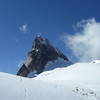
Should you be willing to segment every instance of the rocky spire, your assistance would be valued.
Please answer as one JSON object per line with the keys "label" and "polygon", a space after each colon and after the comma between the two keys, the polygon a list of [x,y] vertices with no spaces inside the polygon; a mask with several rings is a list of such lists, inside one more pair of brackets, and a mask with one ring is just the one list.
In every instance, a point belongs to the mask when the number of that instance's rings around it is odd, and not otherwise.
{"label": "rocky spire", "polygon": [[59,58],[61,58],[67,61],[68,61],[68,58],[59,50],[52,45],[51,44],[48,39],[44,38],[43,38],[39,35],[37,35],[34,41],[32,46],[32,50],[28,53],[28,56],[26,61],[21,67],[17,73],[17,75],[25,77],[27,77],[30,72],[35,71],[36,71],[37,74],[40,74],[45,69],[45,65],[50,61],[54,61],[58,59]]}

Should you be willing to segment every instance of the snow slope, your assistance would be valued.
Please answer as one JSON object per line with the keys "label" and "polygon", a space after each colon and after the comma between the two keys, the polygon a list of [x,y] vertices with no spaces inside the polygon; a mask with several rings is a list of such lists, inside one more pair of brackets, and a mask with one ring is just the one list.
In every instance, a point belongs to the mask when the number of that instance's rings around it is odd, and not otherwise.
{"label": "snow slope", "polygon": [[57,68],[53,70],[45,72],[44,72],[36,77],[34,78],[28,79],[30,78],[25,78],[18,76],[8,74],[0,72],[0,100],[100,100],[100,64],[98,63],[77,63],[64,68]]}
{"label": "snow slope", "polygon": [[95,82],[93,81],[99,81],[100,83],[100,64],[96,63],[92,64],[94,63],[78,63],[71,65],[66,68],[66,67],[61,68],[57,68],[51,71],[44,72],[39,75],[37,75],[39,76],[35,78],[37,79],[50,81],[57,80],[55,81],[60,80],[65,80],[70,81],[68,80],[79,81],[77,80],[81,81],[79,80],[84,81],[91,81]]}
{"label": "snow slope", "polygon": [[99,63],[100,65],[100,60],[96,60],[92,61],[92,63]]}

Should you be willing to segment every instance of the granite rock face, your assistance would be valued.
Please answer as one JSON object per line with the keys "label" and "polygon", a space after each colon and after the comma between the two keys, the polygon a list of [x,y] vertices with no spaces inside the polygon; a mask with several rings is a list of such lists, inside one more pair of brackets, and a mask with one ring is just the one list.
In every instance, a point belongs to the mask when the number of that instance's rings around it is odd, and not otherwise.
{"label": "granite rock face", "polygon": [[32,50],[28,53],[28,56],[26,61],[21,67],[17,73],[17,75],[25,77],[27,77],[30,72],[36,71],[36,74],[40,74],[45,69],[45,65],[49,62],[53,62],[59,58],[66,60],[64,61],[69,61],[67,57],[58,49],[53,46],[49,41],[50,40],[40,37],[42,36],[37,35],[34,41],[32,46]]}

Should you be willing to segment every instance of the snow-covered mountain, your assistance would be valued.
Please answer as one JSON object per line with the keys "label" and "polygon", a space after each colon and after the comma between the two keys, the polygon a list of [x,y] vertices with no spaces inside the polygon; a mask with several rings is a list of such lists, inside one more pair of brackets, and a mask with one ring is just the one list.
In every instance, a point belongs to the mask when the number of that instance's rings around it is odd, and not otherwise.
{"label": "snow-covered mountain", "polygon": [[46,71],[34,78],[26,78],[14,75],[3,73],[1,71],[0,76],[0,100],[100,100],[100,63],[75,63],[77,64],[73,64],[66,67],[61,68],[57,68],[49,71]]}

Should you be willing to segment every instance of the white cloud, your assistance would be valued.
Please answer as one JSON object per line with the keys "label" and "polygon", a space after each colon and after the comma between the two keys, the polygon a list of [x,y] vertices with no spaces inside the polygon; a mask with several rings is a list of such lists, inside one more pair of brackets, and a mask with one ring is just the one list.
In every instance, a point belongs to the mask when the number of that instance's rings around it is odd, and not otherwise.
{"label": "white cloud", "polygon": [[29,25],[25,24],[19,27],[20,32],[21,31],[25,33],[28,31],[28,26]]}
{"label": "white cloud", "polygon": [[25,64],[25,60],[20,60],[15,63],[17,63],[17,67],[20,68],[23,64],[24,62]]}
{"label": "white cloud", "polygon": [[89,61],[97,59],[100,59],[100,22],[96,22],[95,18],[91,18],[93,19],[83,20],[77,24],[77,27],[78,31],[73,35],[69,35],[67,34],[63,36],[63,40],[67,48],[69,48],[72,52],[73,53],[69,55],[72,56],[72,55],[78,59],[80,61]]}

